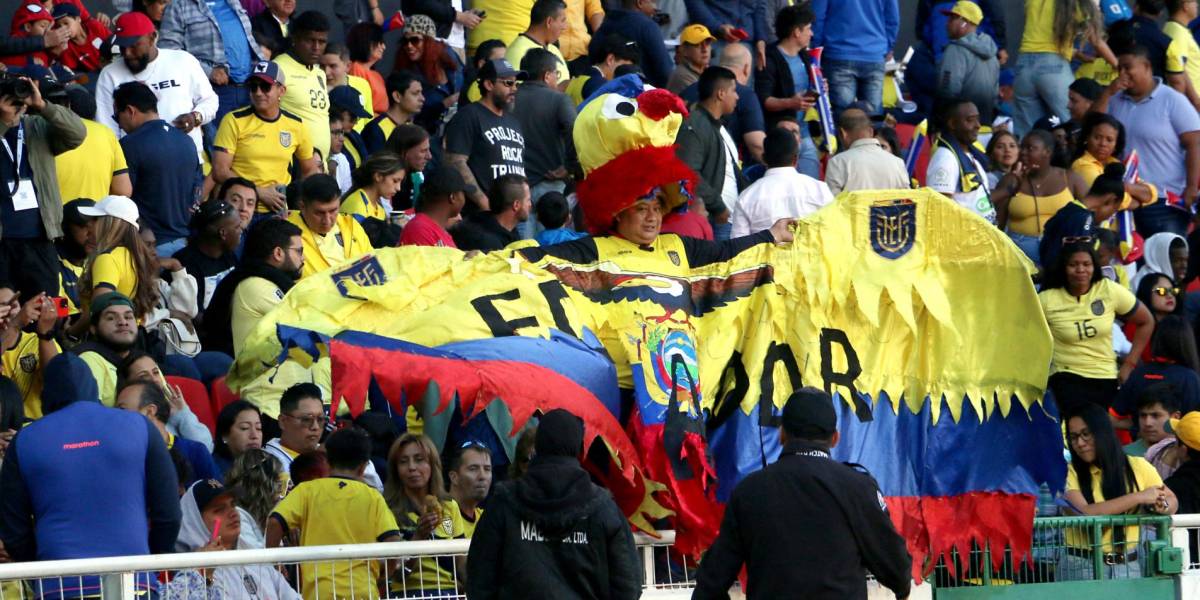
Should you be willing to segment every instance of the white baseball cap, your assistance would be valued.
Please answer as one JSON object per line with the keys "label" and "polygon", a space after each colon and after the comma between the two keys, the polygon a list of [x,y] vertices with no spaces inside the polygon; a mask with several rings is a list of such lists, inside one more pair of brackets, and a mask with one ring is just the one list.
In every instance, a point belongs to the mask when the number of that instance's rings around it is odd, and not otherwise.
{"label": "white baseball cap", "polygon": [[79,213],[88,216],[96,217],[111,216],[126,221],[138,229],[139,210],[136,204],[129,197],[117,195],[108,195],[91,207],[79,207]]}

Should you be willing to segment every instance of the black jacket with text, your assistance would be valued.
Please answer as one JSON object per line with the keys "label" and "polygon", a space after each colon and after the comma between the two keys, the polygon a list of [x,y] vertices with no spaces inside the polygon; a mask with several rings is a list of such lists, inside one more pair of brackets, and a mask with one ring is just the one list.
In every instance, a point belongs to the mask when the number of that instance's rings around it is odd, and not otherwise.
{"label": "black jacket with text", "polygon": [[640,567],[629,524],[607,490],[593,484],[577,459],[557,456],[534,457],[526,474],[520,480],[498,484],[474,532],[468,556],[467,596],[473,600],[512,599],[603,599],[620,600],[638,598],[641,594]]}

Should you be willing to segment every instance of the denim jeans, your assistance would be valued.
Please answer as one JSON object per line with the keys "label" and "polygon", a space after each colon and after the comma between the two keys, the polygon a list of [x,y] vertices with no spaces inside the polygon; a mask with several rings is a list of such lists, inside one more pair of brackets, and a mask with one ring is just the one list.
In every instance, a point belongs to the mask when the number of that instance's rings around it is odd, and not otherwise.
{"label": "denim jeans", "polygon": [[1010,238],[1026,256],[1036,264],[1040,264],[1040,257],[1039,246],[1041,238],[1037,236],[1030,236],[1009,231],[1007,234]]}
{"label": "denim jeans", "polygon": [[159,258],[167,258],[171,257],[176,253],[184,248],[187,244],[187,238],[178,238],[178,239],[160,244],[156,245],[156,253]]}
{"label": "denim jeans", "polygon": [[[1080,581],[1097,579],[1093,559],[1089,557],[1071,555],[1063,551],[1059,557],[1056,581]],[[1125,579],[1142,577],[1142,571],[1139,558],[1122,564],[1103,565],[1102,579]]]}
{"label": "denim jeans", "polygon": [[722,223],[718,223],[710,219],[710,224],[713,230],[714,236],[714,240],[719,242],[731,239],[732,223],[729,221]]}
{"label": "denim jeans", "polygon": [[231,84],[222,86],[214,86],[214,90],[218,98],[218,110],[212,122],[219,127],[220,122],[225,114],[236,109],[250,105],[251,102],[248,88],[241,84]]}
{"label": "denim jeans", "polygon": [[1144,239],[1148,239],[1155,234],[1163,232],[1169,232],[1186,237],[1190,220],[1187,212],[1168,206],[1163,198],[1159,201],[1134,211],[1135,224],[1138,232]]}
{"label": "denim jeans", "polygon": [[1067,106],[1069,85],[1075,80],[1070,65],[1062,56],[1054,53],[1022,53],[1017,61],[1014,85],[1014,100],[1015,108],[1014,123],[1015,133],[1019,136],[1024,136],[1038,120],[1048,115],[1056,115],[1063,123],[1071,118]]}
{"label": "denim jeans", "polygon": [[799,146],[798,158],[796,166],[799,172],[815,179],[820,179],[820,155],[810,135],[804,134]]}
{"label": "denim jeans", "polygon": [[536,212],[537,203],[543,194],[552,191],[564,193],[567,184],[563,181],[543,181],[531,187],[531,196],[532,206],[529,217],[524,221],[518,224],[517,231],[522,239],[532,239],[538,234],[542,232],[544,228],[538,220]]}
{"label": "denim jeans", "polygon": [[882,114],[882,98],[884,78],[884,62],[868,62],[825,59],[822,63],[822,71],[828,83],[831,104],[835,117],[857,100],[867,105],[865,108],[867,113],[872,116]]}
{"label": "denim jeans", "polygon": [[175,376],[184,377],[200,381],[206,386],[210,386],[212,381],[226,375],[231,367],[233,361],[230,356],[220,352],[210,351],[202,351],[194,357],[176,354],[168,355],[164,358],[164,363],[160,366],[165,374]]}

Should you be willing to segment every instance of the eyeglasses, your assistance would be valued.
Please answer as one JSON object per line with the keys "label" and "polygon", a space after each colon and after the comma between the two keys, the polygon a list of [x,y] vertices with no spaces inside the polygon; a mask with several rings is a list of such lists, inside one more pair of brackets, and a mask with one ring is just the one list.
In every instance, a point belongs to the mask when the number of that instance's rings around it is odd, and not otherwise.
{"label": "eyeglasses", "polygon": [[297,422],[307,429],[311,429],[315,426],[320,427],[324,427],[328,422],[328,417],[324,415],[316,416],[304,416],[300,417],[292,415],[285,414],[283,415]]}
{"label": "eyeglasses", "polygon": [[1178,295],[1180,290],[1178,288],[1160,287],[1156,287],[1151,291],[1156,295],[1165,297],[1169,295],[1173,296]]}
{"label": "eyeglasses", "polygon": [[517,80],[513,79],[509,79],[507,80],[496,80],[496,84],[502,85],[509,88],[514,88],[517,84]]}
{"label": "eyeglasses", "polygon": [[482,442],[475,440],[468,440],[463,442],[462,442],[458,449],[463,450],[471,448],[484,449],[488,449]]}
{"label": "eyeglasses", "polygon": [[246,83],[246,87],[251,91],[257,91],[265,93],[269,93],[273,87],[273,84],[259,80]]}
{"label": "eyeglasses", "polygon": [[1089,429],[1085,429],[1077,433],[1068,433],[1067,436],[1068,442],[1073,444],[1080,441],[1087,442],[1091,442],[1093,439],[1093,434]]}
{"label": "eyeglasses", "polygon": [[403,41],[404,45],[418,46],[424,41],[424,37],[406,37]]}

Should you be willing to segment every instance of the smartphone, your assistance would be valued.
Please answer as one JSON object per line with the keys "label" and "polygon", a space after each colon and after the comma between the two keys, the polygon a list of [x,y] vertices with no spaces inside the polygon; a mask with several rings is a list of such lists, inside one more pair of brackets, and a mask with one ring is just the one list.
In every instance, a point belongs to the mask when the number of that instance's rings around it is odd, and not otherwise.
{"label": "smartphone", "polygon": [[736,28],[731,31],[731,35],[738,40],[745,40],[749,38],[749,34],[745,29],[741,28]]}
{"label": "smartphone", "polygon": [[210,543],[215,542],[219,539],[221,522],[221,520],[219,517],[215,519],[212,534],[210,539]]}
{"label": "smartphone", "polygon": [[56,312],[57,318],[61,319],[68,317],[70,313],[67,298],[56,296],[49,299],[54,304]]}

